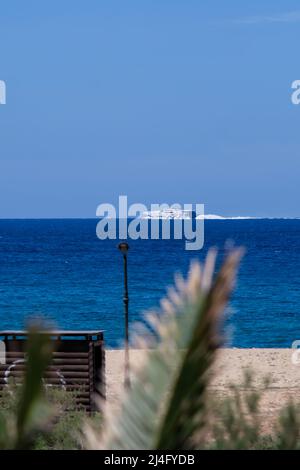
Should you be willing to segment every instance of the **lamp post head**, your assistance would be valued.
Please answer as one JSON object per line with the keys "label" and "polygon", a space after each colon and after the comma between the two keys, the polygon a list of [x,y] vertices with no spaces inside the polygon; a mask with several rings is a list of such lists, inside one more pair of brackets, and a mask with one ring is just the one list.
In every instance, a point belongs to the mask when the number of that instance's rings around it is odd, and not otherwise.
{"label": "lamp post head", "polygon": [[119,242],[118,248],[122,253],[122,254],[126,256],[129,248],[129,245],[125,242],[121,242],[120,244]]}

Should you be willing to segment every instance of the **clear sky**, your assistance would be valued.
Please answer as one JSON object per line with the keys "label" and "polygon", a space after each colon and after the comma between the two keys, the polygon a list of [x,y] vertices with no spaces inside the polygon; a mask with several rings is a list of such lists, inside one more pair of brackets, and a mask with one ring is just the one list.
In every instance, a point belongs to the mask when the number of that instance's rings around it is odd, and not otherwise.
{"label": "clear sky", "polygon": [[7,104],[0,107],[0,217],[94,217],[98,203],[115,202],[119,194],[127,194],[130,202],[153,203],[205,203],[206,212],[225,215],[300,216],[300,107],[291,104],[291,82],[300,78],[300,1],[234,0],[205,1],[193,0],[81,0],[9,0],[0,4],[0,78],[7,84]]}

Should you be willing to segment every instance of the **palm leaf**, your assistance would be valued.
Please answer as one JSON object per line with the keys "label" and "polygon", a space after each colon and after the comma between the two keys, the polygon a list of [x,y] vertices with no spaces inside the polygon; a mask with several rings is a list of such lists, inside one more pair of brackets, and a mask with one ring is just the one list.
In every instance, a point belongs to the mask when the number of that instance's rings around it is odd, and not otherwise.
{"label": "palm leaf", "polygon": [[212,279],[215,262],[215,252],[210,252],[203,269],[197,263],[192,266],[186,283],[179,277],[176,283],[176,289],[171,290],[167,299],[162,302],[162,311],[159,315],[153,314],[147,319],[155,333],[155,342],[150,345],[139,337],[138,344],[145,352],[144,360],[133,373],[131,389],[126,392],[120,411],[113,413],[106,410],[103,433],[101,437],[91,429],[87,430],[88,447],[110,449],[194,449],[200,446],[202,441],[202,433],[205,428],[207,404],[206,393],[210,378],[210,370],[222,341],[220,330],[222,315],[232,289],[236,271],[241,255],[241,250],[236,250],[229,254],[214,281]]}
{"label": "palm leaf", "polygon": [[26,448],[29,444],[30,440],[30,436],[41,424],[48,416],[46,412],[48,408],[44,401],[43,386],[43,375],[51,359],[52,350],[49,335],[44,332],[39,333],[37,328],[31,327],[29,334],[27,346],[27,359],[25,376],[20,393],[20,398],[17,407],[16,427],[17,435],[15,448]]}

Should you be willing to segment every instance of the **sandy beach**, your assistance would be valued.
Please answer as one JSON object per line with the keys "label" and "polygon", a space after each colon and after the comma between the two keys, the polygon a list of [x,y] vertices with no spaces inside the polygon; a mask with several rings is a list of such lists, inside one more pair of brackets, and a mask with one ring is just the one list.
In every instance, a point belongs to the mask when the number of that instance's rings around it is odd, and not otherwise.
{"label": "sandy beach", "polygon": [[[254,373],[253,387],[260,389],[263,381],[267,376],[270,378],[270,385],[263,396],[261,409],[263,415],[266,415],[267,422],[270,423],[278,410],[290,399],[294,399],[300,403],[300,365],[294,365],[291,360],[293,350],[289,349],[220,349],[218,361],[216,365],[212,388],[218,395],[225,396],[229,393],[229,386],[232,384],[242,384],[245,371],[248,369]],[[123,350],[106,350],[106,359],[107,401],[113,405],[117,405],[123,389]],[[139,350],[130,350],[130,356],[133,361],[138,360],[142,352]]]}

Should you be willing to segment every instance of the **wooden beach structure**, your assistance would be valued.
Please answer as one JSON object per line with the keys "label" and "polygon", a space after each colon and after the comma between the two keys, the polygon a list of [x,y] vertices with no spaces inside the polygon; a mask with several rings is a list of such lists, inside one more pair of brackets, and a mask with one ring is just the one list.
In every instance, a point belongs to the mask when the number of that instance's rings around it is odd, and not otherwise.
{"label": "wooden beach structure", "polygon": [[[95,397],[100,396],[105,399],[105,360],[104,337],[103,331],[78,330],[57,330],[55,331],[46,331],[53,342],[53,350],[51,363],[45,373],[44,381],[47,386],[55,386],[74,393],[77,404],[82,407],[88,412],[96,411]],[[0,331],[0,341],[2,341],[2,353],[0,359],[0,390],[7,386],[7,385],[12,378],[16,383],[20,383],[26,366],[26,351],[27,331]]]}

